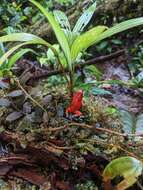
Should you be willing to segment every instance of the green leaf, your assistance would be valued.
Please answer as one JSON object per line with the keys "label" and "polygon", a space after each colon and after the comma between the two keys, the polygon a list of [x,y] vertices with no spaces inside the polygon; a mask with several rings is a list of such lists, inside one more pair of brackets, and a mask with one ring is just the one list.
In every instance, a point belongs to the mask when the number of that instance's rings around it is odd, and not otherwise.
{"label": "green leaf", "polygon": [[4,46],[3,43],[0,43],[0,56],[2,56],[5,52]]}
{"label": "green leaf", "polygon": [[75,33],[79,33],[83,31],[83,30],[89,22],[93,15],[95,11],[96,7],[96,2],[94,3],[86,10],[84,12],[80,17],[77,22],[75,26],[74,27],[73,32]]}
{"label": "green leaf", "polygon": [[67,17],[64,12],[63,12],[59,10],[56,10],[52,13],[54,13],[55,18],[60,25],[61,27],[62,28],[68,31],[71,31],[70,24]]}
{"label": "green leaf", "polygon": [[121,120],[123,127],[124,132],[127,134],[135,133],[135,126],[136,120],[135,116],[127,111],[123,110],[120,111]]}
{"label": "green leaf", "polygon": [[11,56],[11,53],[12,55],[15,51],[23,46],[31,44],[37,44],[37,41],[33,40],[27,42],[25,42],[17,45],[12,48],[5,53],[0,59],[0,66],[2,66],[2,64],[6,61],[9,56]]}
{"label": "green leaf", "polygon": [[[48,49],[47,52],[47,56],[48,60],[54,60],[55,63],[56,58],[52,50],[50,49]],[[55,44],[51,46],[55,48],[54,49],[58,52],[59,55],[60,53],[60,48],[59,44]]]}
{"label": "green leaf", "polygon": [[27,33],[14,33],[10,34],[0,37],[0,42],[7,42],[14,41],[27,42],[31,41],[35,43],[36,44],[41,44],[46,46],[50,48],[54,51],[55,51],[51,44],[50,44],[43,39],[35,35]]}
{"label": "green leaf", "polygon": [[111,95],[113,94],[109,91],[99,88],[94,87],[92,90],[92,94],[95,95]]}
{"label": "green leaf", "polygon": [[[62,64],[63,68],[67,68],[68,67],[66,57],[65,57],[63,52],[61,50],[58,44],[54,44],[53,47],[55,48],[59,55],[59,59],[61,64]],[[56,58],[55,56],[51,50],[52,49],[48,49],[47,54],[47,60],[53,63],[57,63],[55,62]],[[46,65],[48,63],[47,61]]]}
{"label": "green leaf", "polygon": [[116,39],[112,39],[111,42],[116,45],[122,45],[123,44],[121,40]]}
{"label": "green leaf", "polygon": [[120,23],[110,28],[105,31],[105,29],[108,27],[102,26],[98,26],[94,28],[89,31],[78,37],[77,38],[74,42],[72,46],[71,55],[72,53],[72,60],[75,60],[78,54],[81,50],[86,49],[90,46],[96,43],[113,35],[131,28],[139,26],[143,24],[143,17],[141,17],[139,18],[131,19]]}
{"label": "green leaf", "polygon": [[31,44],[31,42],[25,42],[23,43],[22,43],[18,45],[16,45],[16,46],[12,48],[3,55],[0,59],[0,66],[3,64],[12,53],[21,47],[25,45]]}
{"label": "green leaf", "polygon": [[46,17],[51,25],[53,30],[60,45],[67,59],[70,69],[72,69],[71,60],[70,50],[67,39],[64,33],[60,27],[58,23],[55,19],[51,13],[50,13],[42,6],[37,2],[34,0],[28,0],[31,2],[36,6],[38,7],[36,8],[40,8],[39,9]]}
{"label": "green leaf", "polygon": [[96,80],[100,80],[102,76],[102,72],[94,65],[90,65],[85,67],[85,71],[89,71],[87,72],[90,73],[94,75],[95,77],[96,75]]}
{"label": "green leaf", "polygon": [[58,54],[55,48],[50,44],[43,39],[35,35],[27,33],[14,33],[0,37],[0,42],[4,42],[15,41],[26,42],[22,44],[24,45],[19,45],[18,45],[13,48],[11,49],[13,50],[9,50],[2,58],[1,56],[0,62],[0,66],[4,61],[5,59],[6,61],[6,57],[10,57],[8,56],[10,55],[16,50],[22,46],[25,45],[30,44],[39,44],[44,45],[48,47],[53,51],[56,56],[58,56]]}
{"label": "green leaf", "polygon": [[130,19],[128,20],[115,25],[115,26],[112,27],[108,29],[99,36],[101,37],[99,37],[97,42],[98,42],[111,36],[115,34],[119,33],[128,29],[142,25],[143,25],[143,17],[138,17],[140,18]]}
{"label": "green leaf", "polygon": [[98,26],[96,27],[95,27],[81,35],[76,38],[72,45],[71,49],[71,53],[72,61],[76,61],[75,60],[80,52],[83,50],[85,50],[96,42],[101,34],[102,33],[104,32],[107,27],[105,26]]}
{"label": "green leaf", "polygon": [[40,41],[45,41],[43,39],[35,35],[27,33],[14,33],[10,34],[0,37],[0,42],[4,42],[15,41],[20,41],[23,42],[21,41],[25,42],[23,41],[37,40],[37,42]]}
{"label": "green leaf", "polygon": [[109,45],[108,41],[104,41],[100,43],[99,43],[96,47],[99,52],[104,51],[102,50],[107,50],[108,47],[109,49],[108,45]]}
{"label": "green leaf", "polygon": [[127,156],[126,157],[122,157],[115,159],[108,164],[104,170],[103,175],[103,179],[105,182],[110,181],[113,179],[118,176],[122,176],[125,178],[118,184],[117,185],[117,189],[120,190],[124,190],[128,188],[134,184],[137,180],[137,176],[138,177],[140,176],[142,172],[143,166],[141,162],[135,158]]}
{"label": "green leaf", "polygon": [[57,10],[53,12],[55,17],[55,18],[60,25],[64,32],[67,38],[69,45],[71,45],[73,41],[73,33],[72,35],[70,24],[67,17],[64,12]]}
{"label": "green leaf", "polygon": [[36,52],[29,48],[25,48],[27,49],[22,49],[12,56],[9,60],[7,66],[9,69],[15,64],[18,59],[19,59],[25,54],[29,52],[35,53],[36,55]]}
{"label": "green leaf", "polygon": [[106,109],[105,107],[105,112],[110,115],[112,115],[110,116],[116,115],[117,117],[118,111],[116,108],[112,107],[107,107]]}
{"label": "green leaf", "polygon": [[[0,43],[0,57],[5,53],[5,49],[3,43]],[[6,60],[5,64],[9,63],[8,62],[8,60]],[[0,68],[1,70],[1,66]]]}

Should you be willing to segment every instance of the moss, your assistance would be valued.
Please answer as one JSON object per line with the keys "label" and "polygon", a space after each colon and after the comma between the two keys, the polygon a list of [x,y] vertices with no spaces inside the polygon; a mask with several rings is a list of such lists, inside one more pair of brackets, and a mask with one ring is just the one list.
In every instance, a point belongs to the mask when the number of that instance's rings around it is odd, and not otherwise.
{"label": "moss", "polygon": [[84,183],[80,183],[76,185],[75,190],[98,190],[98,189],[94,182],[92,181],[87,181]]}

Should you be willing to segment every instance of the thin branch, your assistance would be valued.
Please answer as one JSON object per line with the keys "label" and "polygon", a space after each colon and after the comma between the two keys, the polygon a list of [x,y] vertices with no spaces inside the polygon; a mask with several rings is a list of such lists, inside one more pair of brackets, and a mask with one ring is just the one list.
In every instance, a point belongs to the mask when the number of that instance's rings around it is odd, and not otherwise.
{"label": "thin branch", "polygon": [[67,124],[69,126],[77,126],[87,129],[89,129],[105,133],[109,133],[113,135],[125,137],[143,137],[143,133],[137,134],[129,134],[117,132],[110,129],[105,128],[101,128],[94,126],[82,123],[78,123],[75,122]]}
{"label": "thin branch", "polygon": [[101,63],[107,61],[118,57],[124,54],[125,54],[125,49],[121,49],[123,50],[120,50],[114,53],[110,53],[112,54],[102,56],[95,58],[89,60],[84,63],[77,65],[77,69],[80,65],[80,67],[84,67],[90,65]]}
{"label": "thin branch", "polygon": [[65,150],[70,150],[76,147],[73,146],[67,147],[66,146],[62,147],[56,145],[50,142],[47,142],[47,144],[56,149]]}
{"label": "thin branch", "polygon": [[28,93],[21,85],[18,79],[16,78],[14,78],[14,79],[18,86],[25,94],[29,99],[39,107],[45,112],[47,112],[46,109],[45,109],[34,99],[29,95],[31,94],[28,94]]}

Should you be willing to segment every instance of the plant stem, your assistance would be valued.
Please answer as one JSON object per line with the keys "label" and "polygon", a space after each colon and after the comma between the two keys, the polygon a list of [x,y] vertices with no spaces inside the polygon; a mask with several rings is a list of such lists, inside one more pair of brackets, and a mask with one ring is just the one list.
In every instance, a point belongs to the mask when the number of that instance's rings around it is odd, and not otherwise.
{"label": "plant stem", "polygon": [[17,84],[20,89],[24,92],[27,97],[28,98],[39,107],[45,112],[47,112],[46,109],[44,109],[42,105],[34,99],[32,98],[30,94],[28,94],[28,93],[21,85],[18,79],[15,77],[14,80]]}
{"label": "plant stem", "polygon": [[58,54],[57,55],[57,61],[61,68],[61,70],[67,82],[68,82],[68,78],[66,74],[66,72],[60,60],[60,58]]}
{"label": "plant stem", "polygon": [[73,72],[71,70],[69,73],[69,92],[71,99],[73,96]]}

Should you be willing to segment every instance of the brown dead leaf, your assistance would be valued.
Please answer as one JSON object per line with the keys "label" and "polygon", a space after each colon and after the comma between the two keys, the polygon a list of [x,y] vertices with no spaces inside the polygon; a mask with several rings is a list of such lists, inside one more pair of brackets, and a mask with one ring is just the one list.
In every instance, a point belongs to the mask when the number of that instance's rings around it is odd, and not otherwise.
{"label": "brown dead leaf", "polygon": [[22,117],[23,116],[22,112],[18,111],[20,112],[15,111],[11,113],[6,117],[6,121],[11,122],[12,122]]}

